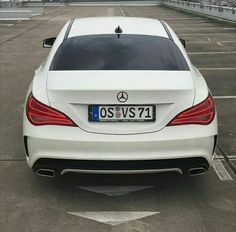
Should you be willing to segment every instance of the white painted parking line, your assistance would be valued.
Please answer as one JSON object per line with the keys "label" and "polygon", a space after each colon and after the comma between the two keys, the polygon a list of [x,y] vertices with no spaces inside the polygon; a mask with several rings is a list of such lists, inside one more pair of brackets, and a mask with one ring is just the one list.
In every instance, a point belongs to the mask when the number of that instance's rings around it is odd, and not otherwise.
{"label": "white painted parking line", "polygon": [[232,27],[234,28],[222,28],[225,30],[236,30],[236,28]]}
{"label": "white painted parking line", "polygon": [[204,41],[186,41],[187,44],[207,44],[210,42]]}
{"label": "white painted parking line", "polygon": [[[212,40],[209,38],[206,39],[209,41],[186,41],[187,44],[207,44],[212,43]],[[220,46],[223,46],[222,43],[236,43],[236,41],[219,41],[215,42]]]}
{"label": "white painted parking line", "polygon": [[66,212],[69,214],[77,216],[88,219],[102,223],[103,223],[114,226],[117,225],[131,221],[155,215],[161,213],[159,212],[144,211],[142,212],[122,211],[103,211],[101,212]]}
{"label": "white painted parking line", "polygon": [[[201,35],[205,35],[208,36],[206,35],[210,36],[208,35],[212,36],[219,35],[223,35],[222,33],[180,33],[182,34],[176,33],[180,36],[187,36],[185,35],[189,36],[187,35],[193,36],[191,35],[196,36]],[[224,33],[224,35],[225,35],[229,34],[233,34],[230,32],[228,33]]]}
{"label": "white painted parking line", "polygon": [[213,96],[214,99],[232,99],[236,98],[236,96]]}
{"label": "white painted parking line", "polygon": [[[213,167],[217,175],[221,181],[233,181],[233,179],[224,166],[221,160],[219,159],[214,159],[213,162]],[[218,158],[218,156],[215,152],[214,156]]]}
{"label": "white painted parking line", "polygon": [[236,54],[236,51],[221,51],[217,52],[189,52],[187,53],[191,55],[195,55],[210,54]]}
{"label": "white painted parking line", "polygon": [[236,43],[236,40],[224,41],[225,40],[221,41],[218,42],[222,43]]}
{"label": "white painted parking line", "polygon": [[175,29],[179,29],[179,30],[183,29],[184,30],[196,30],[194,29],[201,30],[207,30],[210,29],[208,30],[215,29],[230,30],[236,30],[236,28],[229,28],[215,27],[192,27],[188,28],[182,27],[174,27]]}
{"label": "white painted parking line", "polygon": [[119,8],[123,16],[127,16],[126,15],[124,11],[120,5]]}
{"label": "white painted parking line", "polygon": [[181,17],[183,18],[179,17],[181,18],[177,17],[166,17],[161,19],[166,19],[170,20],[168,19],[182,20],[202,20],[202,18],[188,18],[190,17],[185,18]]}
{"label": "white painted parking line", "polygon": [[109,196],[120,196],[132,193],[133,192],[141,191],[147,189],[153,188],[155,186],[77,186],[77,188],[84,190],[101,194]]}
{"label": "white painted parking line", "polygon": [[12,26],[15,24],[8,24],[0,23],[0,26],[9,26],[7,27]]}
{"label": "white painted parking line", "polygon": [[[228,155],[226,156],[230,159],[234,159],[232,160],[236,159],[236,155]],[[215,159],[223,159],[225,158],[221,155],[217,155],[219,156],[215,157]]]}
{"label": "white painted parking line", "polygon": [[198,70],[207,70],[211,71],[214,70],[212,71],[217,70],[236,70],[236,67],[230,67],[226,68],[198,68]]}
{"label": "white painted parking line", "polygon": [[[192,21],[194,22],[188,21],[190,22],[185,22],[184,24],[185,26],[188,25],[194,26],[195,25],[199,26],[199,22],[196,22]],[[208,25],[209,27],[213,27],[215,25],[207,22],[203,21],[202,20],[201,24]],[[175,25],[182,25],[180,26],[184,25],[180,23],[175,23]]]}

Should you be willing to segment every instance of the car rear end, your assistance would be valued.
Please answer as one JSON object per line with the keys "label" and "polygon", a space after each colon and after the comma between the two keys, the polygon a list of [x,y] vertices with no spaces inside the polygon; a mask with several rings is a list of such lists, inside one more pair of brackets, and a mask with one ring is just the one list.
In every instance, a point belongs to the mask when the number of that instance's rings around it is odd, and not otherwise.
{"label": "car rear end", "polygon": [[[175,43],[162,36],[125,34],[118,35],[110,34],[76,36],[67,39],[59,46],[48,68],[46,83],[47,102],[42,103],[38,96],[42,93],[33,85],[29,91],[24,118],[24,132],[27,151],[27,160],[30,167],[39,174],[49,176],[71,172],[106,173],[145,173],[169,171],[175,171],[180,173],[187,172],[198,174],[205,172],[211,164],[216,141],[217,125],[213,100],[208,91],[202,92],[196,90],[196,83],[192,69],[189,62]],[[196,104],[196,98],[203,99]]]}

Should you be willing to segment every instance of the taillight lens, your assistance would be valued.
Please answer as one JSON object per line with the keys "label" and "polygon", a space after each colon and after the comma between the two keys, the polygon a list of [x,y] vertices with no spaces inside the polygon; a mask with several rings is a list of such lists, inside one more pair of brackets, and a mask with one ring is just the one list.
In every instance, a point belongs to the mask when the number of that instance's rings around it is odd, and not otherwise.
{"label": "taillight lens", "polygon": [[40,102],[36,99],[34,98],[32,94],[28,97],[26,108],[26,112],[28,119],[32,124],[36,126],[45,125],[55,125],[72,126],[76,126],[76,124],[67,116],[63,113],[55,109]]}
{"label": "taillight lens", "polygon": [[210,94],[209,94],[207,98],[203,101],[196,105],[180,113],[173,119],[171,121],[168,125],[169,126],[179,125],[190,124],[197,124],[206,125],[210,124],[213,120],[215,115],[215,109],[213,100]]}

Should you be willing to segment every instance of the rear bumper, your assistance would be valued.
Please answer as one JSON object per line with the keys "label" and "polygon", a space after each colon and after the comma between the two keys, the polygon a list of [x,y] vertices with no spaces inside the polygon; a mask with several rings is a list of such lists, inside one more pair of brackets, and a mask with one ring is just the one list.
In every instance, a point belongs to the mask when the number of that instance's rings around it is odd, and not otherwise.
{"label": "rear bumper", "polygon": [[106,173],[145,172],[158,172],[159,169],[167,169],[172,168],[181,170],[188,166],[191,167],[198,167],[203,166],[206,170],[210,165],[211,167],[217,132],[217,123],[216,118],[209,126],[193,125],[167,127],[160,131],[153,133],[130,135],[113,135],[89,133],[78,128],[54,126],[47,126],[37,127],[30,125],[24,128],[25,143],[27,150],[27,161],[30,167],[34,169],[39,168],[48,168],[48,165],[60,170],[75,169],[81,172],[89,172],[94,173],[101,172]]}
{"label": "rear bumper", "polygon": [[209,164],[205,158],[199,157],[193,158],[170,159],[156,160],[135,160],[117,161],[79,160],[57,159],[43,158],[36,161],[32,168],[34,172],[40,169],[48,170],[54,170],[58,174],[62,175],[68,172],[91,173],[110,173],[108,174],[117,173],[121,174],[124,173],[151,173],[160,172],[173,171],[181,173],[184,173],[193,168],[203,168],[208,171]]}
{"label": "rear bumper", "polygon": [[207,169],[212,163],[212,157],[215,144],[216,136],[210,136],[201,138],[158,141],[159,140],[127,141],[106,141],[101,139],[96,141],[72,141],[52,139],[47,139],[27,137],[27,161],[30,167],[34,169],[39,168],[47,168],[52,167],[59,170],[70,169],[76,169],[81,171],[79,172],[89,172],[93,173],[102,172],[106,173],[114,171],[120,173],[127,171],[132,172],[156,172],[160,169],[176,168],[181,170],[186,167],[203,167]]}

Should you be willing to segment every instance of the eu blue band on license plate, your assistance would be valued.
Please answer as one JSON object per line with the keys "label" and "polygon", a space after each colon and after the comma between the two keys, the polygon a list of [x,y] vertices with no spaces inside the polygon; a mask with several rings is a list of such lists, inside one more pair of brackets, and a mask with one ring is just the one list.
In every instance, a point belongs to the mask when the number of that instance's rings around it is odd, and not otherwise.
{"label": "eu blue band on license plate", "polygon": [[89,105],[88,108],[88,120],[91,122],[154,122],[156,118],[156,109],[155,105]]}
{"label": "eu blue band on license plate", "polygon": [[99,121],[99,106],[97,105],[92,105],[92,121]]}

